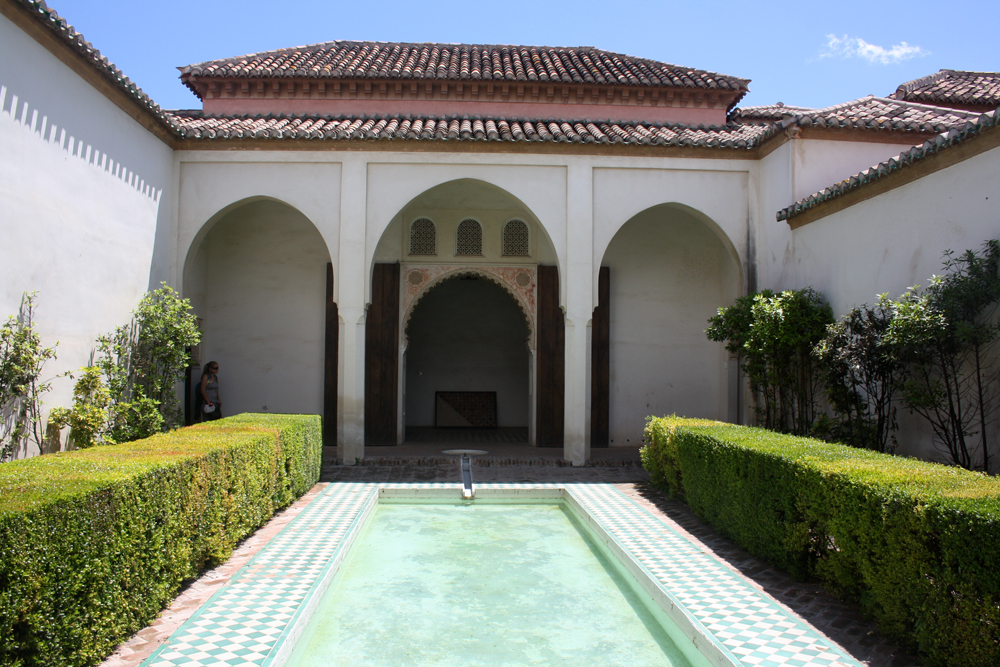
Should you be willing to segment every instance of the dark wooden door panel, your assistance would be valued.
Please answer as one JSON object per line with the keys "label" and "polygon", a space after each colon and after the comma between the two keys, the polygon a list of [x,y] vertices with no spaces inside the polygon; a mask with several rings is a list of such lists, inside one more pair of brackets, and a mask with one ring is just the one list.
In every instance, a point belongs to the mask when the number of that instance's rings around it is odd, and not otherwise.
{"label": "dark wooden door panel", "polygon": [[334,282],[333,265],[328,262],[326,280],[326,306],[324,364],[324,379],[323,442],[325,446],[335,446],[337,442],[337,422],[339,347],[339,320],[338,305],[333,301],[334,289]]}
{"label": "dark wooden door panel", "polygon": [[397,417],[399,285],[400,268],[398,264],[374,264],[371,302],[366,320],[365,391],[365,441],[367,445],[396,445]]}
{"label": "dark wooden door panel", "polygon": [[559,279],[557,266],[538,266],[537,328],[536,397],[536,440],[538,446],[553,447],[562,447],[564,438],[565,342],[565,323],[563,313],[559,305]]}
{"label": "dark wooden door panel", "polygon": [[610,292],[610,267],[601,267],[599,271],[598,290],[598,306],[594,309],[592,323],[591,398],[591,447],[609,447],[610,395],[610,310],[609,306]]}

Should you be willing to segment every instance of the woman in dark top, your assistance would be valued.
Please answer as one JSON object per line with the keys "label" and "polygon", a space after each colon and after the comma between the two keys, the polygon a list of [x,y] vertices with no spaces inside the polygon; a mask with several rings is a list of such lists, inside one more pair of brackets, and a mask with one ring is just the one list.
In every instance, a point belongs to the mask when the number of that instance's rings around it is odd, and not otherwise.
{"label": "woman in dark top", "polygon": [[204,368],[199,388],[199,394],[202,404],[202,408],[200,412],[202,422],[221,418],[221,402],[219,396],[219,388],[217,375],[219,367],[217,362],[211,361]]}

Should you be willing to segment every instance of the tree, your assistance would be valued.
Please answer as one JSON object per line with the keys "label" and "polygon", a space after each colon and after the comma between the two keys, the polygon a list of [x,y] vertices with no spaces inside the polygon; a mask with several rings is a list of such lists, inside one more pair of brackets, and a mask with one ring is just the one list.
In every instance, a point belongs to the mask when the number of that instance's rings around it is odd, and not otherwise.
{"label": "tree", "polygon": [[839,321],[828,326],[826,335],[815,348],[815,353],[824,365],[827,398],[837,417],[831,433],[832,438],[849,445],[890,453],[896,448],[894,432],[898,429],[895,401],[901,389],[903,376],[903,367],[887,337],[893,314],[892,303],[884,293],[875,308],[865,304],[852,310]]}
{"label": "tree", "polygon": [[49,383],[39,381],[42,369],[47,360],[55,357],[55,349],[43,346],[39,335],[33,327],[35,293],[25,293],[22,297],[19,313],[16,318],[12,316],[0,328],[0,461],[6,461],[12,458],[17,450],[31,441],[41,448],[43,437],[40,421],[40,396],[49,389]]}
{"label": "tree", "polygon": [[1000,300],[1000,242],[992,240],[984,244],[980,252],[970,250],[958,255],[949,251],[945,253],[945,275],[932,277],[927,288],[912,287],[893,304],[894,312],[888,335],[892,343],[897,346],[897,355],[907,366],[902,398],[907,408],[928,420],[932,427],[937,444],[955,464],[970,469],[989,470],[991,430],[996,418],[998,390],[996,344],[1000,334],[996,311]]}
{"label": "tree", "polygon": [[171,287],[164,285],[160,288],[145,295],[134,312],[130,323],[99,339],[97,364],[106,379],[111,398],[108,433],[115,442],[125,442],[147,437],[157,432],[179,426],[182,421],[182,413],[175,392],[176,383],[181,380],[188,363],[188,348],[199,343],[200,334],[188,300],[182,299]]}

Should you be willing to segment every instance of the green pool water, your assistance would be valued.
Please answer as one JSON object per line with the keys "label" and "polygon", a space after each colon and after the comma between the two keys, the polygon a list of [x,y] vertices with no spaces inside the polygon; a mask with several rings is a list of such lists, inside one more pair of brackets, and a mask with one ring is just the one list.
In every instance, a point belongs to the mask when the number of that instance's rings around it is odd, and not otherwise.
{"label": "green pool water", "polygon": [[477,666],[538,665],[700,666],[687,661],[663,625],[670,623],[611,564],[562,505],[456,504],[380,504],[308,624],[288,664],[295,667],[436,665]]}

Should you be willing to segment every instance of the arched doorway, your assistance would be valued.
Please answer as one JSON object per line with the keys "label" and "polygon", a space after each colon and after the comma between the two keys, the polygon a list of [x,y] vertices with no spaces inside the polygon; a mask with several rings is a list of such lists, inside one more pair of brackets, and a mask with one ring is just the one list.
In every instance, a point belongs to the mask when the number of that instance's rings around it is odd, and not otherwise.
{"label": "arched doorway", "polygon": [[[538,219],[518,199],[496,186],[470,178],[437,185],[414,199],[394,216],[376,247],[372,269],[371,299],[366,316],[365,381],[365,437],[367,445],[401,444],[409,426],[418,429],[441,425],[433,413],[459,407],[442,404],[438,392],[450,393],[455,401],[482,401],[488,398],[460,394],[496,392],[498,426],[527,431],[525,441],[533,443],[537,425],[548,426],[542,433],[558,435],[538,444],[562,445],[562,346],[557,361],[551,353],[543,359],[533,355],[533,334],[552,330],[563,321],[558,302],[558,275],[554,248]],[[427,377],[433,358],[442,361],[440,339],[462,347],[469,356],[462,365],[450,359]],[[560,401],[540,405],[533,387],[541,372],[550,376],[548,397],[558,394]],[[478,330],[493,341],[493,346],[478,345],[461,331]],[[495,322],[497,331],[484,331],[476,321]],[[407,342],[411,324],[417,336],[416,347]],[[505,359],[513,365],[496,366],[498,348]],[[467,316],[470,308],[476,312],[475,322]],[[534,327],[539,318],[547,326]],[[497,389],[473,389],[490,385]]]}
{"label": "arched doorway", "polygon": [[305,413],[324,414],[328,351],[329,257],[324,240],[312,222],[295,208],[274,199],[259,199],[233,207],[208,223],[190,250],[184,268],[184,290],[200,320],[203,339],[197,354],[200,362],[217,361],[220,366],[220,391],[224,416],[245,412]]}
{"label": "arched doorway", "polygon": [[498,430],[492,439],[527,444],[531,409],[530,392],[532,360],[529,319],[517,299],[500,285],[481,273],[469,271],[454,273],[430,286],[412,309],[404,325],[404,424],[407,443],[434,442],[455,438],[439,429],[455,429],[454,435],[472,439],[474,429]]}
{"label": "arched doorway", "polygon": [[721,344],[709,341],[704,333],[708,319],[742,292],[742,274],[732,246],[711,221],[692,209],[673,203],[648,208],[627,221],[613,237],[602,259],[602,277],[607,278],[609,379],[607,383],[609,420],[608,443],[612,446],[640,443],[646,416],[673,414],[736,422],[738,376],[736,365]]}

